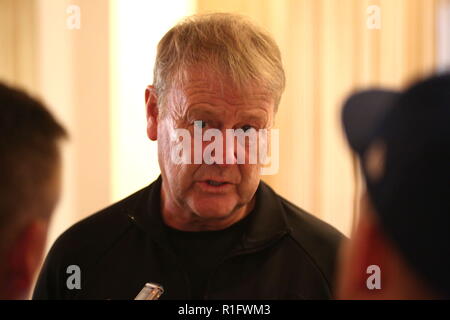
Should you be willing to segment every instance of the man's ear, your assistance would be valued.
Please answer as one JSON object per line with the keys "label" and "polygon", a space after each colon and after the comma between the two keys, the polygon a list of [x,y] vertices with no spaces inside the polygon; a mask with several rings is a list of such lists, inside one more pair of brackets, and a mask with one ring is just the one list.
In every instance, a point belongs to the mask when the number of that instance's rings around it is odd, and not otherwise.
{"label": "man's ear", "polygon": [[147,124],[147,134],[149,138],[153,141],[157,140],[158,113],[158,98],[155,87],[152,85],[147,86],[145,93],[146,112]]}
{"label": "man's ear", "polygon": [[24,299],[29,292],[36,272],[41,263],[47,237],[49,221],[40,219],[30,222],[25,226],[11,246],[7,256],[7,271],[8,276],[6,280],[7,293],[10,299]]}

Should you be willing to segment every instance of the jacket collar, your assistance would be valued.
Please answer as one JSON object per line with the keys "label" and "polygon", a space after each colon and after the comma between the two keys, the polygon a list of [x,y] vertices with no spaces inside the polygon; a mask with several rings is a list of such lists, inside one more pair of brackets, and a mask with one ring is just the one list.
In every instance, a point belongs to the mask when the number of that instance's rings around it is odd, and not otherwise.
{"label": "jacket collar", "polygon": [[289,232],[289,229],[284,208],[283,208],[278,195],[264,182],[260,181],[259,185],[255,194],[255,206],[253,210],[250,214],[253,215],[249,223],[248,228],[244,235],[243,244],[244,250],[263,246]]}
{"label": "jacket collar", "polygon": [[[279,238],[290,231],[287,223],[286,214],[279,197],[266,183],[261,180],[255,194],[255,206],[251,213],[251,217],[241,243],[242,249],[247,250],[261,247],[268,243]],[[137,225],[146,231],[150,232],[151,237],[162,246],[166,247],[168,242],[163,221],[161,216],[160,195],[162,182],[162,178],[160,175],[150,186],[145,189],[133,210],[128,215]]]}

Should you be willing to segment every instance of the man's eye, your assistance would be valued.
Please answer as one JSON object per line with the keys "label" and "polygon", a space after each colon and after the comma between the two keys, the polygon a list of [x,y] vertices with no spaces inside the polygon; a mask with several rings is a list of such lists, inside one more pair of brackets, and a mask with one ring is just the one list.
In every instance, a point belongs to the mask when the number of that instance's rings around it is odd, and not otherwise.
{"label": "man's eye", "polygon": [[198,128],[205,128],[206,124],[206,122],[202,120],[195,120],[194,122],[194,126]]}
{"label": "man's eye", "polygon": [[251,129],[254,129],[254,127],[250,125],[244,125],[242,128],[243,131],[245,132]]}

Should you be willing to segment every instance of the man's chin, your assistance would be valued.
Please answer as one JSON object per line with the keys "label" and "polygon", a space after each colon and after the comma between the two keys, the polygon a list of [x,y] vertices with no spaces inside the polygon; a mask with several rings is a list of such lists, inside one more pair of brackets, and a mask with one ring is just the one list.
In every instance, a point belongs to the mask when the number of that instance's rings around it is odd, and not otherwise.
{"label": "man's chin", "polygon": [[222,209],[218,210],[218,208],[197,208],[195,211],[197,215],[198,216],[205,219],[211,219],[211,220],[215,219],[220,220],[225,219],[231,216],[232,214],[232,210],[224,210]]}
{"label": "man's chin", "polygon": [[195,203],[192,207],[193,211],[200,217],[206,219],[216,219],[220,220],[232,216],[235,211],[236,205],[235,203],[223,202],[219,201],[215,202],[210,201],[210,202],[205,201],[200,203]]}

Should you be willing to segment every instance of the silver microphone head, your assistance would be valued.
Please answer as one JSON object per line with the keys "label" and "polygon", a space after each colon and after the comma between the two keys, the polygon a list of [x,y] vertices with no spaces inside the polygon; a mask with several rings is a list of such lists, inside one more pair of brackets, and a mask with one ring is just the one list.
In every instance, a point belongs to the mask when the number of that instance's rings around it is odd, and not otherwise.
{"label": "silver microphone head", "polygon": [[163,287],[158,284],[154,283],[146,283],[142,290],[139,293],[134,300],[158,300],[161,295],[162,295],[164,291]]}

